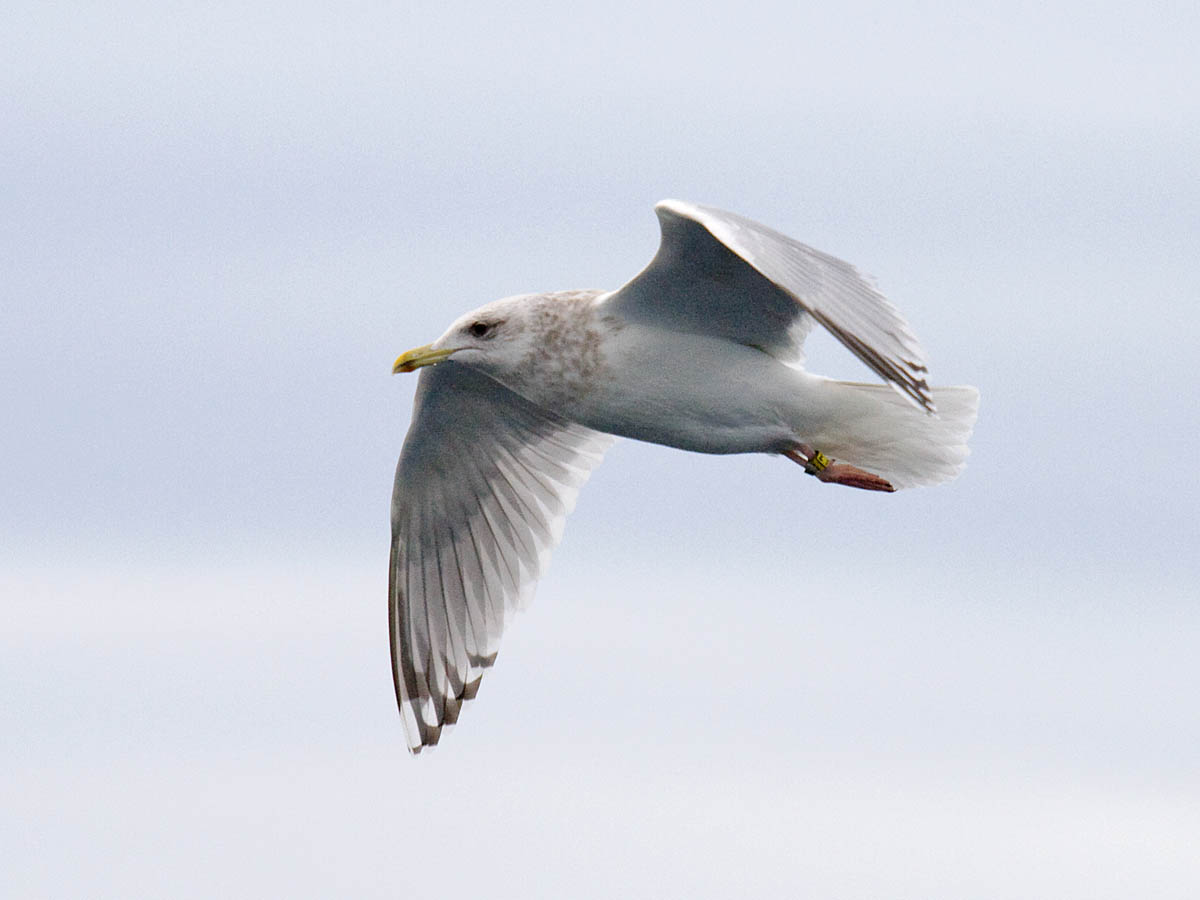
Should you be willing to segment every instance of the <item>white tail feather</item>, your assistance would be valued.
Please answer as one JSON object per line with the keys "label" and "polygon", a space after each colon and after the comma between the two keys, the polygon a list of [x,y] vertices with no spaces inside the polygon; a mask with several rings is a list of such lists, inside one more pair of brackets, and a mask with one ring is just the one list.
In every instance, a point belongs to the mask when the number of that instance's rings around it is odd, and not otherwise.
{"label": "white tail feather", "polygon": [[938,412],[932,415],[922,411],[887,385],[829,381],[825,385],[837,394],[832,408],[838,411],[815,432],[805,435],[805,439],[831,458],[849,463],[886,478],[897,489],[942,483],[953,479],[963,470],[969,451],[967,444],[977,418],[979,395],[977,388],[966,386],[933,388],[932,393]]}

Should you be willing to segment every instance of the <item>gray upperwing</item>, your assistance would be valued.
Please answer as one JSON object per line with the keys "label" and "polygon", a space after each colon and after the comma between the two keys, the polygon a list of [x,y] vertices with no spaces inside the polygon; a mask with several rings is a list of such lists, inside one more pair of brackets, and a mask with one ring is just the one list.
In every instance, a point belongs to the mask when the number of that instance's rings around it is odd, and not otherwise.
{"label": "gray upperwing", "polygon": [[734,213],[668,199],[655,206],[661,229],[660,249],[646,269],[604,301],[607,307],[624,316],[684,331],[712,335],[759,348],[789,364],[802,361],[802,344],[814,321],[821,324],[862,361],[917,406],[934,412],[923,351],[902,315],[853,266]]}

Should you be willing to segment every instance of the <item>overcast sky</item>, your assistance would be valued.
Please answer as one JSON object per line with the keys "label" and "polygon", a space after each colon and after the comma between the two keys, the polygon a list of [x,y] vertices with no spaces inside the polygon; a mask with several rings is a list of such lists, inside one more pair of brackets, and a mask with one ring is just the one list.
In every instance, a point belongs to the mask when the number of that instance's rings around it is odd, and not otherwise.
{"label": "overcast sky", "polygon": [[[1194,897],[1200,892],[1200,540],[1194,367],[1200,318],[1200,71],[1196,6],[979,3],[950,12],[925,4],[602,4],[248,4],[24,4],[5,14],[0,75],[0,459],[0,592],[6,624],[0,632],[0,895],[7,897],[790,896],[833,898]],[[935,383],[979,385],[982,409],[967,473],[951,486],[884,497],[820,486],[781,459],[708,457],[619,442],[586,488],[531,610],[516,622],[478,696],[436,752],[409,759],[392,697],[385,626],[389,490],[416,379],[389,376],[391,361],[479,303],[522,291],[617,286],[641,269],[658,245],[652,203],[669,196],[729,208],[857,264],[904,311],[930,356]],[[813,337],[810,369],[860,380],[869,374],[829,337]]]}

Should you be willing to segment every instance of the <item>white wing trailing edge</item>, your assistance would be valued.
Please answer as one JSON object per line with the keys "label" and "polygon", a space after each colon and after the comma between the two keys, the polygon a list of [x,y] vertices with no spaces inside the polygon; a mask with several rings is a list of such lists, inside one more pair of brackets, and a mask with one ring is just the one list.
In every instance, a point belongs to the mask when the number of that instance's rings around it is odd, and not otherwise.
{"label": "white wing trailing edge", "polygon": [[483,671],[494,663],[502,631],[514,611],[527,603],[582,486],[614,438],[548,414],[477,370],[450,362],[423,370],[415,401],[413,420],[398,463],[392,502],[392,541],[389,586],[389,616],[394,685],[411,751],[439,742],[442,727],[456,722],[462,703],[475,695]]}
{"label": "white wing trailing edge", "polygon": [[662,233],[659,250],[648,267],[604,302],[630,319],[659,323],[668,328],[720,337],[759,348],[789,363],[801,361],[801,346],[814,321],[821,324],[868,366],[914,404],[930,412],[935,410],[924,353],[905,319],[853,266],[733,213],[676,200],[664,200],[655,207]]}

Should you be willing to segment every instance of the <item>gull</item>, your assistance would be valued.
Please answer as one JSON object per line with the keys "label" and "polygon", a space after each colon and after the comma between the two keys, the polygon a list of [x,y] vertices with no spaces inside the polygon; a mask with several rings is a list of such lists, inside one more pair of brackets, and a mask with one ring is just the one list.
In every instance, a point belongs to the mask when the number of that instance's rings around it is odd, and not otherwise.
{"label": "gull", "polygon": [[[660,247],[647,267],[617,291],[578,290],[520,295],[492,302],[458,318],[438,340],[400,355],[392,372],[421,371],[410,425],[397,466],[391,510],[389,625],[394,686],[410,752],[437,744],[496,659],[501,634],[515,612],[526,607],[583,483],[617,436],[704,453],[769,453],[791,460],[820,482],[883,493],[952,480],[964,466],[979,399],[974,387],[930,387],[924,353],[902,315],[854,267],[736,214],[669,199],[655,206],[661,229]],[[883,381],[855,384],[821,377],[803,370],[803,341],[816,324],[828,330]]]}

